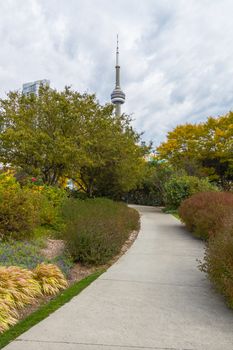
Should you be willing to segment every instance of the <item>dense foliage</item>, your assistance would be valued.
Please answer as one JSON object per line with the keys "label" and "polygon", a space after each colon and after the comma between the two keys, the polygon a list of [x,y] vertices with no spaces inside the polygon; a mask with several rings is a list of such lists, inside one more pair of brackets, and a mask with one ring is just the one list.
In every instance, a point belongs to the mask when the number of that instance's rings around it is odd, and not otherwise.
{"label": "dense foliage", "polygon": [[38,199],[39,199],[37,194],[26,189],[22,189],[19,184],[12,175],[3,172],[0,176],[0,238],[12,235],[20,239],[22,236],[29,235],[39,222],[38,207]]}
{"label": "dense foliage", "polygon": [[188,175],[205,176],[209,176],[211,180],[217,181],[225,190],[229,190],[231,188],[233,180],[233,123],[233,112],[229,112],[228,114],[217,118],[210,117],[205,123],[179,125],[172,131],[168,133],[167,140],[160,145],[157,150],[160,159],[166,159],[176,169],[184,169]]}
{"label": "dense foliage", "polygon": [[60,221],[59,213],[63,202],[67,196],[65,191],[57,187],[37,186],[32,183],[27,186],[21,187],[19,183],[11,172],[2,172],[0,175],[0,238],[11,238],[13,237],[17,239],[25,238],[29,238],[32,234],[35,228],[39,225],[49,225],[55,227],[53,228],[59,227]]}
{"label": "dense foliage", "polygon": [[131,231],[138,229],[139,223],[139,215],[137,211],[121,203],[114,202],[110,200],[102,198],[84,200],[68,200],[63,209],[63,213],[66,223],[64,235],[64,238],[67,242],[67,247],[74,260],[86,264],[95,264],[93,265],[103,264],[107,262],[120,251],[121,247],[127,239]]}
{"label": "dense foliage", "polygon": [[171,166],[165,162],[160,162],[155,159],[146,163],[144,174],[140,184],[137,187],[137,188],[131,191],[125,196],[125,200],[130,203],[138,204],[143,205],[165,205],[165,187],[166,183],[170,178],[174,172]]}
{"label": "dense foliage", "polygon": [[125,198],[127,202],[144,205],[161,205],[166,207],[166,210],[176,210],[183,200],[191,196],[195,193],[206,191],[218,191],[217,186],[212,183],[210,183],[207,177],[190,176],[182,169],[177,170],[167,161],[160,161],[155,156],[154,160],[148,162],[145,171],[143,179],[138,187],[127,194]]}
{"label": "dense foliage", "polygon": [[136,186],[142,175],[144,164],[143,156],[146,151],[146,147],[137,145],[140,137],[131,127],[131,119],[124,115],[117,117],[113,114],[113,106],[109,104],[101,106],[96,99],[94,95],[80,94],[67,88],[60,92],[41,86],[38,96],[33,94],[26,96],[16,92],[10,92],[6,99],[0,99],[0,162],[8,164],[31,176],[40,177],[46,185],[56,185],[66,177],[73,179],[78,189],[86,193],[90,196],[99,195],[118,196],[123,192],[127,192]]}
{"label": "dense foliage", "polygon": [[209,183],[208,179],[203,178],[201,179],[197,177],[184,175],[182,176],[175,175],[170,178],[165,184],[164,188],[165,198],[165,202],[167,209],[177,209],[180,205],[182,201],[196,193],[206,191],[217,191],[217,187]]}

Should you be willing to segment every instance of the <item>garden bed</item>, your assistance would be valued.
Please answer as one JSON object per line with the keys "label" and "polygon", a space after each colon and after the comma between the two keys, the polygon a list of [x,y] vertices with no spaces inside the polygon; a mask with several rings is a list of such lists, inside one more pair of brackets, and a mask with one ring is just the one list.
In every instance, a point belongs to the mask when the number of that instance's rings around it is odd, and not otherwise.
{"label": "garden bed", "polygon": [[[124,255],[134,242],[138,236],[139,230],[134,230],[136,231],[132,231],[124,245],[123,245],[119,254],[112,259],[106,264],[99,266],[86,266],[79,263],[75,263],[71,268],[68,274],[67,279],[69,287],[87,277],[101,270],[105,270],[113,264],[123,255]],[[42,248],[42,252],[45,253],[47,258],[53,258],[53,259],[62,254],[65,247],[63,240],[55,240],[47,239],[47,244],[46,248]],[[19,320],[23,320],[29,315],[37,310],[43,305],[47,303],[55,297],[53,296],[43,296],[37,299],[36,299],[34,303],[26,307],[19,312],[20,317]]]}
{"label": "garden bed", "polygon": [[139,216],[138,212],[122,203],[115,202],[109,199],[101,198],[81,200],[69,197],[67,192],[62,188],[28,183],[23,185],[18,183],[11,173],[2,173],[0,177],[0,269],[1,276],[0,291],[0,332],[4,332],[14,324],[23,319],[55,297],[58,293],[88,276],[94,273],[101,268],[106,268],[110,265],[122,254],[126,251],[136,237],[136,232],[139,228]]}

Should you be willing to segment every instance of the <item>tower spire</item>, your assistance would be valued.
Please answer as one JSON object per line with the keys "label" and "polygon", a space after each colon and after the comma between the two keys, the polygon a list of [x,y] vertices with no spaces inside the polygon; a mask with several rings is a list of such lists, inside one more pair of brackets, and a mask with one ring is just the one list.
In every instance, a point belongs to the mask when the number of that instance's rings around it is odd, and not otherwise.
{"label": "tower spire", "polygon": [[117,33],[117,38],[116,57],[116,67],[115,65],[116,73],[116,77],[115,88],[112,93],[111,96],[111,102],[116,106],[115,110],[115,114],[119,116],[121,115],[121,103],[122,105],[125,101],[125,95],[123,91],[121,90],[120,85],[120,74],[119,55],[119,37]]}
{"label": "tower spire", "polygon": [[116,88],[120,88],[120,72],[119,57],[119,38],[117,33],[117,40],[116,55],[116,68],[115,66],[116,70]]}
{"label": "tower spire", "polygon": [[117,33],[117,41],[116,56],[116,67],[119,66],[119,37]]}

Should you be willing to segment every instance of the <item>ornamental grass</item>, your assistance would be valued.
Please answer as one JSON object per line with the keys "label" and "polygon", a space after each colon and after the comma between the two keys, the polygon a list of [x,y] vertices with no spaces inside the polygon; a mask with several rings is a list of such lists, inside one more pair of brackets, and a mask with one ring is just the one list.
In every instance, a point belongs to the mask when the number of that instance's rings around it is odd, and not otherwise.
{"label": "ornamental grass", "polygon": [[63,274],[59,268],[55,265],[51,264],[45,264],[43,263],[39,265],[33,270],[34,277],[35,279],[39,283],[43,294],[46,295],[56,295],[59,291],[64,289],[67,288],[68,284]]}
{"label": "ornamental grass", "polygon": [[57,266],[50,264],[49,265],[41,264],[33,271],[14,266],[6,267],[0,267],[0,333],[4,332],[17,322],[19,318],[18,311],[28,305],[33,304],[38,297],[45,295],[55,295],[62,289],[66,288],[67,283],[62,273]]}

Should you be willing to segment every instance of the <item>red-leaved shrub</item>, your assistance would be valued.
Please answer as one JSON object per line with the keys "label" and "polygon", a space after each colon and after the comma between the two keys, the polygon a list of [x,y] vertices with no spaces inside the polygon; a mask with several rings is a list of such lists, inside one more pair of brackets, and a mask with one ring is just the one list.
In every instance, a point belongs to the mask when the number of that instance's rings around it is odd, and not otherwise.
{"label": "red-leaved shrub", "polygon": [[233,309],[233,232],[227,231],[223,233],[215,235],[217,236],[210,237],[205,253],[204,260],[200,266],[200,269],[208,274],[209,279],[213,282],[218,291],[222,293],[226,298],[228,305]]}
{"label": "red-leaved shrub", "polygon": [[196,236],[203,239],[207,239],[211,236],[215,235],[219,233],[232,232],[233,236],[233,194],[228,192],[202,192],[196,194],[189,198],[183,201],[179,209],[179,214],[182,220],[185,224],[188,229]]}
{"label": "red-leaved shrub", "polygon": [[204,259],[200,265],[200,269],[208,274],[209,279],[213,282],[216,287],[226,298],[229,306],[233,308],[233,194],[224,192],[202,192],[194,195],[190,198],[183,201],[179,209],[179,214],[188,229],[196,236],[204,239],[208,239]]}

